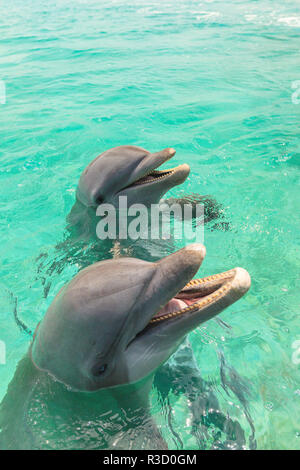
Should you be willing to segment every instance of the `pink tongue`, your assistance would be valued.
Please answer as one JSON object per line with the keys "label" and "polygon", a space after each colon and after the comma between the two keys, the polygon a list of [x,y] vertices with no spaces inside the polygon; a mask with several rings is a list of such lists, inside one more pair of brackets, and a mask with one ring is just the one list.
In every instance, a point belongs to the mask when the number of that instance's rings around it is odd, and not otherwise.
{"label": "pink tongue", "polygon": [[179,299],[173,298],[155,315],[155,317],[163,315],[170,313],[172,313],[175,311],[180,310],[186,307],[187,305],[188,304]]}

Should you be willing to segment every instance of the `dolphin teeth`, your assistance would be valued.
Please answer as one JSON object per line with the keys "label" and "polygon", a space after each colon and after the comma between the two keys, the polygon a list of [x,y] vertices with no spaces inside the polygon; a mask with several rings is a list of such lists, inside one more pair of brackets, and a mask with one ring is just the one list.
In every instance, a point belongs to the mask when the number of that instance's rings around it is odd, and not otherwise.
{"label": "dolphin teeth", "polygon": [[[201,292],[200,285],[211,282],[218,281],[223,281],[222,285],[208,295],[197,300],[190,305],[172,312],[161,315],[157,314],[158,316],[153,317],[149,323],[149,325],[157,323],[168,319],[177,317],[184,314],[193,312],[202,308],[218,300],[226,294],[230,289],[232,285],[230,281],[233,277],[235,273],[235,269],[211,276],[205,278],[197,279],[190,281],[174,298],[179,300],[179,295],[181,301],[184,302],[184,297],[185,293],[188,294],[188,289],[192,287],[199,286],[198,295]],[[173,298],[168,302],[172,302]],[[218,287],[218,282],[216,284]],[[186,297],[186,302],[188,301]],[[197,295],[196,291],[195,296]]]}
{"label": "dolphin teeth", "polygon": [[184,290],[192,286],[195,286],[202,283],[206,283],[211,281],[214,280],[222,280],[226,278],[230,278],[234,274],[234,270],[230,270],[219,274],[214,275],[203,278],[191,280],[183,289]]}

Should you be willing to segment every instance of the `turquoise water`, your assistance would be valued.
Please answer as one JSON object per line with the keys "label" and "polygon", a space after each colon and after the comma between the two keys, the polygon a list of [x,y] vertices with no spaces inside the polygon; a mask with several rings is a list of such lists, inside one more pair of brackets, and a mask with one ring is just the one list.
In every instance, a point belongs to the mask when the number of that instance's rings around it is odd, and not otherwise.
{"label": "turquoise water", "polygon": [[[195,192],[213,195],[223,207],[229,230],[205,228],[206,259],[201,270],[202,276],[240,265],[250,272],[253,282],[249,294],[221,315],[230,328],[212,320],[192,333],[189,338],[202,378],[218,401],[222,413],[239,422],[245,433],[248,448],[255,441],[258,448],[300,448],[300,366],[293,358],[295,341],[300,339],[299,239],[300,107],[293,98],[292,83],[300,79],[300,7],[298,1],[157,1],[56,1],[24,2],[13,0],[8,4],[0,4],[0,78],[6,84],[6,104],[0,104],[1,199],[1,287],[0,340],[6,343],[6,365],[0,365],[0,399],[4,394],[18,362],[28,348],[30,337],[19,330],[14,319],[15,304],[22,320],[33,330],[62,284],[76,273],[76,263],[66,263],[64,271],[52,275],[50,293],[46,299],[36,260],[40,253],[47,253],[49,265],[54,260],[56,244],[62,239],[66,216],[72,206],[79,174],[89,161],[107,148],[130,143],[155,151],[171,146],[177,150],[174,163],[188,162],[193,170],[182,188],[174,188],[172,195]],[[161,404],[156,388],[151,392],[152,411],[170,448],[209,448],[217,429],[213,420],[207,426],[206,437],[199,443],[191,431],[191,407],[179,387],[169,395],[172,430],[166,403]]]}

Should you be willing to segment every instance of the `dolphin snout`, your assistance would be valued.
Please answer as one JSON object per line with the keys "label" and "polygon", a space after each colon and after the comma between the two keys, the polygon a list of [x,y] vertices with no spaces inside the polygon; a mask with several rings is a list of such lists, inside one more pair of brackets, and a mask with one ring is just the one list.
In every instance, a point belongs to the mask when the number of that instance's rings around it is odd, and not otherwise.
{"label": "dolphin snout", "polygon": [[150,156],[155,158],[159,157],[163,159],[163,161],[166,161],[171,158],[175,155],[176,151],[174,148],[167,148],[155,153],[150,154]]}

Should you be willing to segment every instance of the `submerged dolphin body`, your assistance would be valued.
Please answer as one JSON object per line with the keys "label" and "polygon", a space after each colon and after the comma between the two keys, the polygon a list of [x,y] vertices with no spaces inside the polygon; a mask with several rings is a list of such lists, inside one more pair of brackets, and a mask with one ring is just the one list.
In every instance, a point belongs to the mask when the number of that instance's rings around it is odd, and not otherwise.
{"label": "submerged dolphin body", "polygon": [[206,255],[204,245],[193,244],[153,263],[131,258],[123,258],[99,262],[83,270],[59,291],[37,329],[29,352],[19,365],[0,408],[0,449],[43,448],[142,448],[157,449],[167,447],[150,416],[148,398],[154,374],[158,367],[169,358],[190,331],[216,315],[243,296],[250,287],[250,276],[244,269],[238,268],[202,279],[192,280]]}

